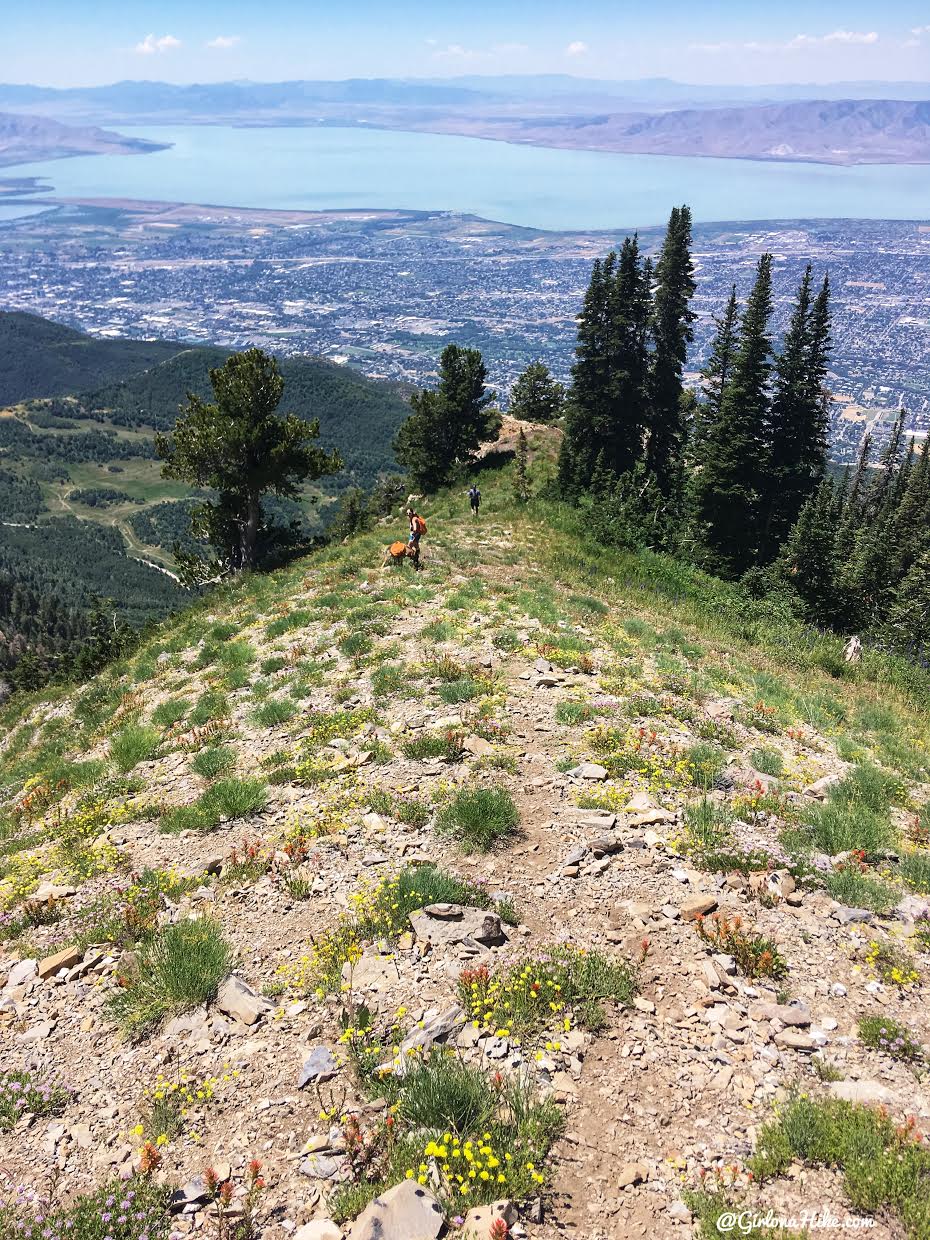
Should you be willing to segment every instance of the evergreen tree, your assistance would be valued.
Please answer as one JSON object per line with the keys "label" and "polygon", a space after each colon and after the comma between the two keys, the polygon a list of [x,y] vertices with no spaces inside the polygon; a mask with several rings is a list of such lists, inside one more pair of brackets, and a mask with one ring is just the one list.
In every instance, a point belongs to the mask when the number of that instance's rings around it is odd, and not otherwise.
{"label": "evergreen tree", "polygon": [[407,467],[414,485],[420,490],[433,491],[446,483],[457,465],[471,463],[480,444],[496,438],[499,431],[499,414],[489,408],[495,394],[486,390],[486,370],[480,351],[451,344],[443,350],[440,360],[438,389],[415,392],[411,398],[412,413],[401,426],[395,439],[394,448],[398,460]]}
{"label": "evergreen tree", "polygon": [[601,445],[597,441],[599,418],[607,402],[610,371],[609,340],[609,299],[616,263],[616,253],[611,251],[604,260],[594,259],[591,277],[578,319],[576,361],[572,371],[572,385],[559,459],[558,473],[560,490],[567,496],[576,496],[588,486]]}
{"label": "evergreen tree", "polygon": [[541,362],[535,362],[528,365],[515,382],[510,394],[509,412],[516,419],[537,423],[551,423],[563,415],[565,403],[565,388],[553,378],[547,366]]}
{"label": "evergreen tree", "polygon": [[694,480],[693,493],[695,513],[709,569],[725,577],[737,577],[755,561],[759,540],[759,518],[760,474],[764,460],[768,406],[768,389],[772,351],[768,327],[772,309],[771,274],[771,255],[765,253],[759,261],[755,282],[742,318],[729,377],[723,387],[718,415],[707,427],[697,461],[699,468]]}
{"label": "evergreen tree", "polygon": [[648,451],[647,466],[655,475],[660,490],[667,496],[680,476],[679,468],[683,455],[686,427],[682,377],[689,344],[693,338],[692,324],[695,316],[689,305],[696,288],[691,255],[691,214],[687,205],[672,209],[662,249],[655,270],[656,285],[651,327],[653,347],[649,377]]}
{"label": "evergreen tree", "polygon": [[826,279],[819,294],[812,300],[812,267],[808,264],[799,287],[796,304],[775,368],[775,381],[768,422],[768,447],[766,467],[761,473],[762,493],[760,500],[765,522],[764,559],[775,555],[797,518],[802,506],[818,485],[826,469],[828,418],[824,383],[829,345],[829,286]]}
{"label": "evergreen tree", "polygon": [[795,590],[803,602],[806,618],[818,626],[828,627],[837,621],[838,598],[835,579],[836,567],[834,549],[837,523],[843,499],[829,480],[824,480],[802,506],[799,516],[784,545],[775,567],[775,574]]}
{"label": "evergreen tree", "polygon": [[693,409],[687,443],[689,464],[694,467],[703,458],[708,430],[719,418],[723,395],[731,375],[733,360],[738,342],[739,310],[735,286],[733,284],[723,315],[715,319],[716,331],[709,358],[702,374],[703,400],[697,402]]}
{"label": "evergreen tree", "polygon": [[271,493],[296,499],[302,483],[338,472],[343,465],[337,452],[329,454],[318,446],[319,422],[308,422],[292,414],[280,415],[276,412],[285,388],[276,360],[256,347],[229,357],[221,367],[209,371],[214,398],[210,403],[191,393],[170,435],[156,435],[155,450],[164,462],[163,476],[217,491],[218,498],[201,504],[196,516],[218,554],[217,568],[238,571],[255,567],[263,518],[262,497]]}
{"label": "evergreen tree", "polygon": [[834,548],[834,556],[837,578],[841,574],[850,557],[864,519],[864,498],[868,488],[868,473],[870,466],[872,446],[872,436],[867,432],[861,443],[855,471],[849,484],[843,489],[842,502]]}
{"label": "evergreen tree", "polygon": [[350,487],[343,493],[337,512],[330,528],[330,536],[335,540],[341,540],[371,526],[371,515],[365,493],[360,487]]}
{"label": "evergreen tree", "polygon": [[603,453],[603,467],[616,477],[630,469],[642,457],[647,419],[648,350],[647,345],[651,298],[651,264],[642,262],[636,237],[625,239],[619,255],[612,251],[602,263],[596,259],[579,321],[576,359],[559,464],[559,483],[564,494],[576,497],[589,488],[598,457]]}
{"label": "evergreen tree", "polygon": [[898,647],[925,663],[930,657],[930,544],[925,531],[923,551],[914,562],[898,588],[888,614],[885,630],[890,640]]}

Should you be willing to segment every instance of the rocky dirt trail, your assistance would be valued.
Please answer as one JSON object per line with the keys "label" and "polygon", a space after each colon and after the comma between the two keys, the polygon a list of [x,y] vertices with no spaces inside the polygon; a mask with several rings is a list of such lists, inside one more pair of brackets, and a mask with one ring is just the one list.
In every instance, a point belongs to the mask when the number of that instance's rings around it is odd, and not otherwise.
{"label": "rocky dirt trail", "polygon": [[[923,1050],[909,1059],[862,1039],[861,1017],[889,1017],[930,1044],[928,899],[892,873],[903,850],[888,841],[871,856],[807,847],[803,866],[784,847],[857,778],[876,818],[903,832],[930,794],[926,784],[886,768],[881,798],[868,749],[840,758],[838,733],[794,718],[787,682],[776,714],[757,689],[771,668],[743,653],[618,605],[617,594],[550,579],[526,532],[488,523],[477,531],[429,539],[423,574],[373,571],[376,540],[274,578],[221,613],[197,613],[97,685],[33,707],[4,743],[6,810],[0,835],[0,1185],[73,1195],[146,1170],[172,1190],[170,1233],[312,1240],[416,1240],[444,1235],[592,1240],[711,1235],[700,1200],[802,1220],[806,1210],[836,1216],[836,1236],[866,1216],[874,1240],[925,1233],[889,1208],[853,1209],[842,1172],[789,1156],[785,1171],[757,1185],[748,1167],[762,1131],[800,1095],[884,1106],[896,1123],[930,1124]],[[408,1121],[393,1045],[413,1041],[502,1081],[522,1079],[562,1117],[518,1202],[504,1179],[497,1207],[449,1203],[443,1158],[422,1152],[406,1173],[389,1160],[392,1124],[423,1143],[433,1130]],[[559,1007],[524,1035],[461,1008],[463,969],[500,977],[513,967],[544,978],[559,948],[628,963],[636,988]],[[231,953],[206,1003],[176,1003],[135,1033],[120,1029],[112,997],[137,985],[150,942],[191,921],[218,925]],[[484,852],[437,828],[459,791],[478,788],[509,793],[520,827]],[[459,877],[473,898],[418,906],[398,924],[369,916],[391,877],[432,866]],[[835,897],[850,871],[850,892],[884,881],[892,895],[879,910]],[[247,1190],[250,1158],[260,1159],[266,1186],[253,1219]],[[737,921],[744,938],[711,945],[715,913]],[[387,1057],[383,1093],[364,1067],[366,1054]],[[218,1207],[206,1167],[229,1186],[229,1217]],[[371,1205],[346,1193],[371,1182],[382,1195]]]}

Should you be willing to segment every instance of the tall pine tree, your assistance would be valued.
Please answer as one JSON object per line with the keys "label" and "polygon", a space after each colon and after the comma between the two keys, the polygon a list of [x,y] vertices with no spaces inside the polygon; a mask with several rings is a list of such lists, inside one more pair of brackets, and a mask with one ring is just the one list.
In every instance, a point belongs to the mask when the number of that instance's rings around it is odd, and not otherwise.
{"label": "tall pine tree", "polygon": [[764,466],[768,410],[768,394],[772,349],[768,326],[772,310],[771,255],[765,253],[758,262],[756,277],[741,323],[730,375],[723,389],[718,416],[708,427],[701,451],[693,491],[695,512],[709,570],[725,577],[738,577],[755,562],[760,540],[760,474]]}
{"label": "tall pine tree", "polygon": [[709,359],[702,373],[704,399],[697,407],[689,444],[689,456],[693,464],[701,459],[708,429],[716,423],[719,417],[724,393],[729,382],[738,341],[739,321],[739,308],[735,283],[731,290],[723,315],[716,319],[716,332]]}
{"label": "tall pine tree", "polygon": [[680,477],[686,430],[682,377],[689,344],[693,338],[692,324],[695,316],[689,305],[696,288],[691,253],[691,213],[687,206],[672,208],[663,246],[655,270],[656,284],[651,324],[652,352],[649,379],[648,441],[647,464],[663,494],[669,495]]}
{"label": "tall pine tree", "polygon": [[762,493],[760,497],[765,539],[763,559],[774,556],[796,520],[804,503],[817,487],[825,472],[827,447],[828,415],[824,384],[829,346],[829,286],[826,280],[816,298],[812,298],[812,267],[808,264],[799,287],[796,303],[775,368],[775,381],[768,421],[768,443],[766,467],[761,475]]}

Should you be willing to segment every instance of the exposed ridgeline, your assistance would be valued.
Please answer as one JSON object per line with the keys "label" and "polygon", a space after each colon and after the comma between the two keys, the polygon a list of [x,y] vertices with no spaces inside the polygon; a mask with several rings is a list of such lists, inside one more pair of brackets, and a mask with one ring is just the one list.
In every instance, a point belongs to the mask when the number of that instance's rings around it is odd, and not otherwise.
{"label": "exposed ridgeline", "polygon": [[167,1240],[175,1233],[211,1240],[565,1240],[680,1240],[714,1235],[717,1218],[832,1216],[887,1240],[930,1236],[930,1148],[921,1134],[930,1106],[930,674],[873,648],[847,666],[841,639],[805,627],[777,604],[666,556],[607,546],[582,511],[551,496],[559,430],[507,421],[500,437],[518,456],[504,467],[500,450],[477,464],[484,500],[476,522],[458,482],[418,504],[430,522],[421,571],[379,567],[386,543],[405,530],[402,499],[385,525],[274,572],[238,575],[166,622],[88,684],[6,704],[0,715],[0,1167],[14,1185],[0,1207],[3,1240]]}

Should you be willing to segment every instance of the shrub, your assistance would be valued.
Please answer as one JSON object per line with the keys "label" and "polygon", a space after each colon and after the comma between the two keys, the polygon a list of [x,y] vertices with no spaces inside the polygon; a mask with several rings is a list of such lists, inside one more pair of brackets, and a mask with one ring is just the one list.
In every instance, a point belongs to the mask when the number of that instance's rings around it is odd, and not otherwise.
{"label": "shrub", "polygon": [[229,704],[225,694],[218,690],[212,689],[204,692],[198,699],[188,720],[189,727],[198,728],[217,720],[225,718],[229,715]]}
{"label": "shrub", "polygon": [[899,900],[899,891],[879,879],[851,865],[841,870],[832,872],[826,876],[825,882],[828,890],[834,899],[850,907],[869,909],[879,913],[886,913],[891,911]]}
{"label": "shrub", "polygon": [[626,959],[560,946],[537,959],[527,959],[494,974],[485,967],[465,969],[460,975],[458,988],[460,1002],[471,1017],[486,1028],[506,1030],[515,1035],[531,1035],[554,1025],[562,1029],[567,1018],[573,1014],[582,1024],[586,1015],[594,1014],[601,1023],[604,1013],[596,1009],[605,1001],[627,1006],[631,1003],[637,987],[636,969]]}
{"label": "shrub", "polygon": [[858,1026],[859,1037],[866,1046],[883,1052],[896,1059],[912,1062],[924,1060],[925,1054],[923,1048],[906,1026],[890,1017],[876,1016],[860,1018]]}
{"label": "shrub", "polygon": [[[91,1192],[78,1196],[65,1205],[53,1200],[50,1204],[40,1198],[30,1203],[26,1197],[17,1197],[10,1206],[0,1207],[0,1229],[4,1235],[16,1236],[20,1240],[45,1240],[49,1237],[69,1237],[73,1240],[100,1240],[105,1237],[115,1240],[167,1240],[172,1231],[171,1187],[142,1176],[126,1180],[116,1179]],[[9,1222],[9,1232],[4,1226]]]}
{"label": "shrub", "polygon": [[191,766],[194,771],[205,778],[211,779],[235,766],[237,759],[236,751],[229,746],[214,746],[200,751],[192,760]]}
{"label": "shrub", "polygon": [[272,698],[265,702],[253,712],[252,717],[256,723],[263,727],[271,727],[288,722],[296,712],[296,702],[288,700]]}
{"label": "shrub", "polygon": [[873,940],[869,944],[866,954],[866,963],[883,983],[903,989],[918,982],[920,976],[913,959],[903,947],[888,941]]}
{"label": "shrub", "polygon": [[759,747],[750,753],[749,758],[755,770],[779,779],[782,775],[784,767],[784,758],[781,751],[772,747]]}
{"label": "shrub", "polygon": [[830,855],[853,850],[862,850],[865,854],[873,856],[893,844],[895,837],[894,829],[886,814],[879,814],[862,804],[836,802],[832,800],[810,811],[808,822],[813,842],[818,849]]}
{"label": "shrub", "polygon": [[723,772],[726,762],[726,754],[718,745],[705,742],[693,745],[688,752],[688,762],[690,767],[692,780],[695,785],[706,790],[714,787],[718,782]]}
{"label": "shrub", "polygon": [[830,790],[830,802],[835,805],[850,806],[863,806],[877,814],[883,814],[891,805],[906,800],[907,787],[898,775],[869,763],[860,763],[839,783]]}
{"label": "shrub", "polygon": [[254,778],[239,779],[231,777],[213,783],[194,803],[169,812],[161,818],[161,831],[176,832],[188,829],[201,830],[213,829],[222,819],[237,819],[262,810],[267,802],[267,789],[262,781]]}
{"label": "shrub", "polygon": [[566,700],[557,704],[555,711],[555,719],[557,723],[564,725],[577,725],[593,718],[596,713],[594,709],[589,703],[576,700]]}
{"label": "shrub", "polygon": [[464,677],[458,680],[448,681],[440,684],[437,690],[437,694],[444,704],[451,705],[471,701],[487,690],[487,684],[470,677]]}
{"label": "shrub", "polygon": [[402,744],[402,752],[405,757],[418,761],[434,759],[443,759],[454,761],[461,757],[463,751],[464,737],[461,732],[453,730],[442,734],[425,733],[410,739]]}
{"label": "shrub", "polygon": [[185,920],[165,927],[139,948],[136,961],[129,974],[120,979],[124,984],[109,1000],[109,1013],[129,1036],[138,1037],[155,1027],[164,1019],[207,1003],[213,998],[220,983],[229,971],[233,953],[216,921],[204,918],[199,920]]}
{"label": "shrub", "polygon": [[694,925],[701,939],[716,951],[731,955],[742,973],[749,978],[764,977],[781,978],[787,974],[787,964],[773,941],[743,926],[742,920],[738,915],[730,918],[718,913],[708,918],[698,917]]}
{"label": "shrub", "polygon": [[424,670],[427,676],[442,682],[452,682],[462,679],[467,673],[467,667],[448,654],[442,654],[424,663]]}
{"label": "shrub", "polygon": [[[37,1082],[30,1073],[22,1071],[0,1071],[0,1132],[11,1130],[21,1115],[28,1113],[41,1117],[61,1114],[70,1096],[70,1092],[62,1087],[43,1081]],[[2,1224],[2,1213],[0,1213],[0,1224]]]}
{"label": "shrub", "polygon": [[405,1074],[397,1114],[409,1125],[429,1131],[450,1131],[461,1138],[483,1131],[489,1123],[497,1099],[489,1078],[481,1068],[466,1064],[453,1053],[437,1051],[415,1064]]}
{"label": "shrub", "polygon": [[467,851],[487,851],[501,840],[513,834],[519,825],[519,812],[511,795],[505,788],[460,788],[437,814],[436,831],[452,835]]}
{"label": "shrub", "polygon": [[153,758],[157,752],[161,738],[159,730],[155,728],[138,724],[130,724],[112,737],[110,744],[110,755],[119,770],[125,772],[131,770],[140,762]]}
{"label": "shrub", "polygon": [[153,711],[151,718],[153,724],[163,728],[168,728],[183,719],[189,707],[189,702],[183,698],[171,698],[159,704]]}
{"label": "shrub", "polygon": [[899,865],[899,872],[904,881],[911,887],[922,894],[930,894],[930,854],[919,852],[911,852],[901,857]]}
{"label": "shrub", "polygon": [[752,1164],[755,1175],[762,1179],[782,1173],[796,1160],[813,1165],[840,1169],[844,1176],[844,1187],[854,1210],[872,1216],[889,1210],[898,1216],[912,1240],[919,1240],[930,1233],[930,1152],[911,1123],[897,1125],[881,1111],[839,1100],[818,1101],[801,1095],[788,1103],[777,1120],[763,1127]]}

